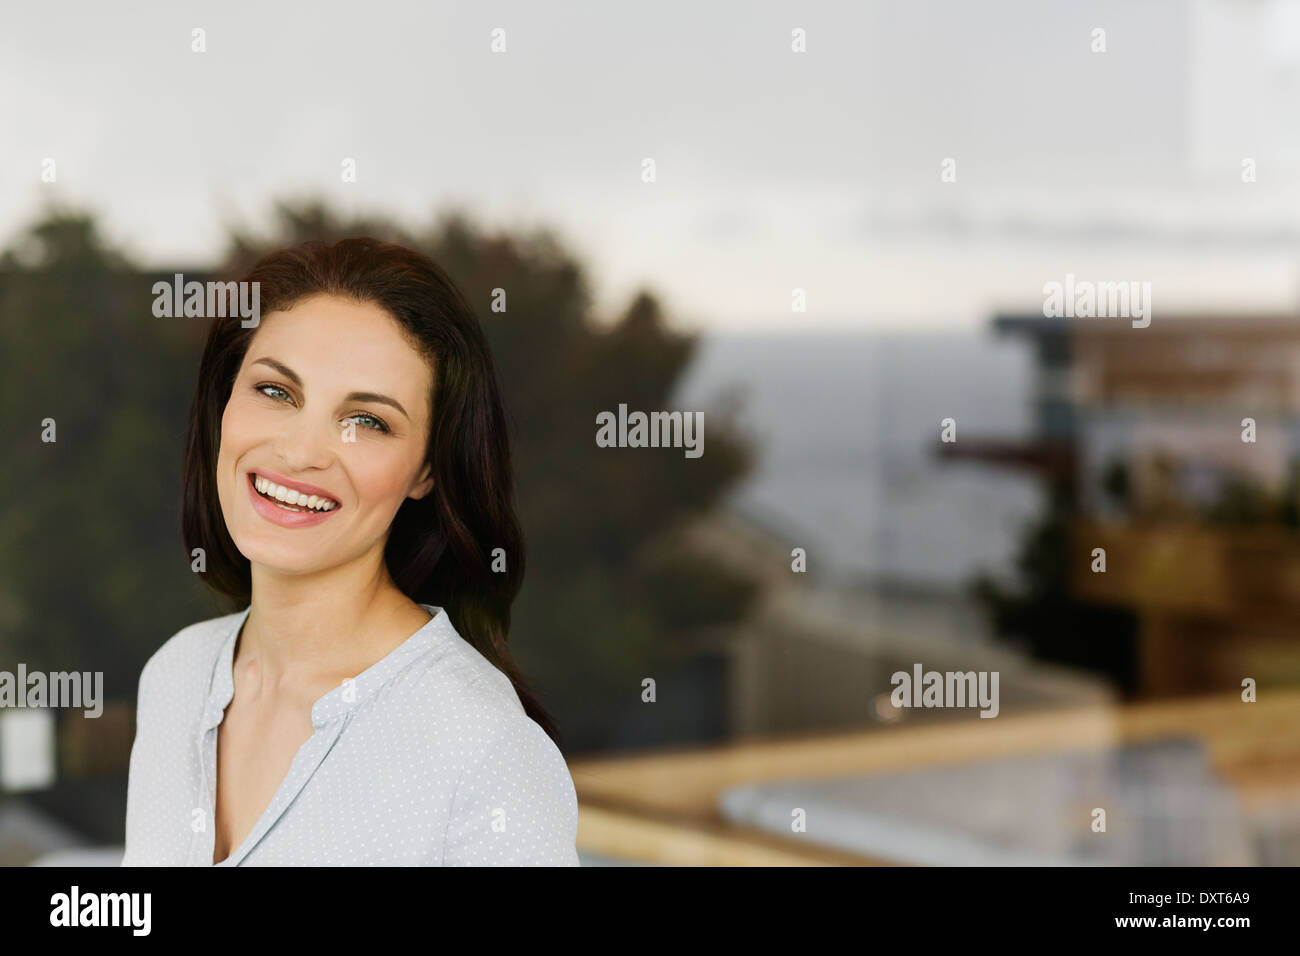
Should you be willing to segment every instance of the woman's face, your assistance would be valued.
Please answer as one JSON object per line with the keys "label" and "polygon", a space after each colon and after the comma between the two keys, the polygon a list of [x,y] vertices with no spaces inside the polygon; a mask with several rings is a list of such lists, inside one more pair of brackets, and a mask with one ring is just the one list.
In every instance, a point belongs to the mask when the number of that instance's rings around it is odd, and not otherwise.
{"label": "woman's face", "polygon": [[427,360],[406,341],[395,319],[377,305],[320,294],[263,317],[245,355],[223,415],[217,469],[218,494],[226,525],[238,550],[252,562],[285,573],[303,574],[338,567],[383,547],[396,512],[407,497],[421,498],[433,485],[423,461],[428,437],[432,373]]}

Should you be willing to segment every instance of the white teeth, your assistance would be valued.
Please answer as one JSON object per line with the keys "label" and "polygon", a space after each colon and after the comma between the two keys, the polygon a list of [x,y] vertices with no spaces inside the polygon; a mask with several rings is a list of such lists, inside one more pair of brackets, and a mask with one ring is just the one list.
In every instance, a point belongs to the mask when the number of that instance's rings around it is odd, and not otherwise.
{"label": "white teeth", "polygon": [[311,495],[278,485],[260,476],[254,476],[254,487],[262,495],[290,506],[296,506],[296,510],[311,510],[326,512],[334,510],[338,507],[337,503],[328,498]]}

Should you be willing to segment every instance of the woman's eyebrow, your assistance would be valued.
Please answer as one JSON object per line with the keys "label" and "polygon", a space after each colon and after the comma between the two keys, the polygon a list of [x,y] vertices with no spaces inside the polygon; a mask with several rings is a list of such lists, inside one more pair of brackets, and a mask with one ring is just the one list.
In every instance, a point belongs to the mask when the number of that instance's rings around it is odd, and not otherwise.
{"label": "woman's eyebrow", "polygon": [[409,415],[400,403],[394,399],[378,393],[364,392],[351,392],[346,397],[346,401],[354,401],[380,403],[388,405],[396,409],[409,419]]}
{"label": "woman's eyebrow", "polygon": [[301,378],[296,373],[286,366],[276,360],[266,357],[255,360],[252,364],[263,364],[270,367],[286,377],[294,384],[302,389],[303,385]]}
{"label": "woman's eyebrow", "polygon": [[[345,401],[371,402],[389,405],[400,412],[410,420],[409,414],[399,402],[392,398],[379,393],[353,391],[346,396]],[[275,370],[288,379],[299,388],[304,388],[301,378],[292,370],[283,364],[269,357],[265,357],[255,360],[252,364],[263,364]]]}

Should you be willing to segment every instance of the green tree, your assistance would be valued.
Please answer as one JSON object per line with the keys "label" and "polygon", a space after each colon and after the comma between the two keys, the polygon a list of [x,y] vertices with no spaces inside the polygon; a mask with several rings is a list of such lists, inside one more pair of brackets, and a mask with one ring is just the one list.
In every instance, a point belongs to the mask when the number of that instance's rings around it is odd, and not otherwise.
{"label": "green tree", "polygon": [[[143,660],[174,630],[214,611],[179,546],[178,517],[180,456],[201,330],[183,320],[159,320],[152,315],[152,277],[141,272],[105,244],[88,215],[55,210],[0,255],[0,403],[7,431],[0,477],[0,665],[26,662],[31,669],[103,671],[106,697],[133,700]],[[52,419],[55,441],[41,440]]]}

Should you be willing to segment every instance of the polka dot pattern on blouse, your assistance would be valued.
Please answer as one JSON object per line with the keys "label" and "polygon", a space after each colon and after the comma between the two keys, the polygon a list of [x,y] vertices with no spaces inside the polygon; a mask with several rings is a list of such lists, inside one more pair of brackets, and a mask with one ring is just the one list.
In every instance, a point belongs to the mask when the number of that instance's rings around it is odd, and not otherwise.
{"label": "polka dot pattern on blouse", "polygon": [[[372,667],[319,698],[312,710],[314,733],[301,747],[268,807],[241,844],[217,866],[266,865],[355,866],[373,865],[576,866],[577,797],[563,755],[543,729],[527,716],[509,679],[458,634],[442,608],[421,604],[433,619]],[[146,663],[139,682],[136,734],[130,757],[124,865],[211,866],[215,840],[214,816],[217,730],[233,694],[232,664],[236,639],[250,609],[191,625],[171,637]]]}

